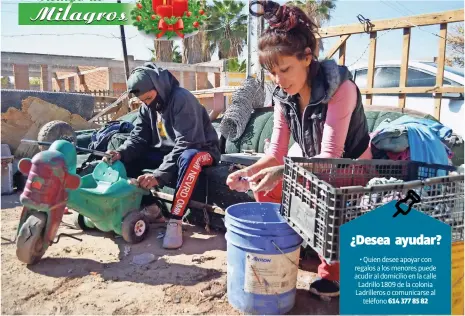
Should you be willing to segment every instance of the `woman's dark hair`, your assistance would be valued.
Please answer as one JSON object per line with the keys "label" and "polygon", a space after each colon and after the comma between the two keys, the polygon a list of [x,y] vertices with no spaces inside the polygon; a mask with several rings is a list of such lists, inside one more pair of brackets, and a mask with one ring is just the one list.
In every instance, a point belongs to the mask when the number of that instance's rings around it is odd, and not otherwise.
{"label": "woman's dark hair", "polygon": [[[317,39],[315,35],[317,32],[317,27],[313,21],[299,8],[295,6],[281,6],[277,3],[273,1],[253,1],[251,5],[256,4],[263,5],[264,17],[269,23],[269,27],[264,31],[260,37],[258,46],[259,50],[258,56],[260,64],[266,69],[270,70],[278,64],[278,59],[280,55],[289,56],[295,56],[299,59],[303,59],[307,55],[305,51],[307,47],[311,49],[312,55],[316,61],[315,55],[317,47]],[[312,62],[309,77],[313,77],[317,70],[318,66],[318,62]],[[254,15],[259,15],[255,13],[250,8],[250,12]]]}

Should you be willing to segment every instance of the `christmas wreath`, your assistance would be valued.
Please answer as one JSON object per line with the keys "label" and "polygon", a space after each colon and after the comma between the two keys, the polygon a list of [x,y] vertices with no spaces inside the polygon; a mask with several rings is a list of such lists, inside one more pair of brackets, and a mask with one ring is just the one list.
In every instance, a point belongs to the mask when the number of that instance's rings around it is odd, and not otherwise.
{"label": "christmas wreath", "polygon": [[136,3],[136,7],[131,10],[131,17],[133,21],[133,25],[147,34],[155,34],[156,38],[169,40],[176,36],[184,38],[190,35],[194,35],[207,18],[205,12],[201,6],[200,1],[190,0],[141,0]]}

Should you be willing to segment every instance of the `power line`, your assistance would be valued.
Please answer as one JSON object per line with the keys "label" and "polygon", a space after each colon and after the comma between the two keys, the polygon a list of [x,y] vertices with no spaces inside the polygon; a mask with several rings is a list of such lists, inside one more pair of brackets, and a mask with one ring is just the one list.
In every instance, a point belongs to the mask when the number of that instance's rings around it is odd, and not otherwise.
{"label": "power line", "polygon": [[441,36],[436,33],[431,32],[423,29],[422,27],[408,21],[403,21],[415,27],[416,27],[420,28],[418,29],[424,32],[428,33],[439,38],[447,40],[448,39]]}
{"label": "power line", "polygon": [[[50,33],[37,33],[33,34],[23,34],[5,35],[1,35],[1,37],[5,37],[12,38],[18,37],[37,36],[68,36],[79,35],[83,35],[88,36],[86,35],[97,36],[111,39],[115,38],[116,39],[122,39],[118,36],[114,36],[116,35],[109,36],[101,34],[87,33],[68,33],[64,34]],[[127,38],[128,39],[129,39],[137,37],[137,36],[138,35]]]}
{"label": "power line", "polygon": [[17,5],[21,3],[40,3],[42,2],[34,1],[17,1],[19,2],[11,1],[4,1],[4,0],[0,3],[8,5]]}
{"label": "power line", "polygon": [[[431,32],[423,29],[422,27],[415,24],[407,20],[403,20],[403,22],[407,23],[413,26],[418,27],[418,29],[422,31],[430,34],[439,38],[444,39],[446,39],[436,33]],[[386,1],[381,0],[382,3],[390,7],[390,8],[395,10],[403,15],[409,15],[407,14],[406,14],[395,7],[391,6],[393,4]]]}
{"label": "power line", "polygon": [[[374,38],[376,39],[376,40],[388,33],[392,31],[395,28],[401,23],[404,22],[409,24],[415,27],[417,27],[422,31],[430,34],[440,38],[445,39],[445,38],[435,33],[422,29],[422,27],[410,22],[407,20],[399,20],[396,24],[388,30],[386,31],[382,34]],[[354,65],[359,62],[366,53],[370,45],[370,42],[365,48],[363,52],[355,62],[348,66],[346,67],[350,67]],[[384,3],[384,1],[382,0],[380,1]]]}
{"label": "power line", "polygon": [[390,3],[392,7],[397,8],[400,13],[401,11],[403,15],[410,15],[410,11],[409,13],[407,9],[406,11],[406,8],[401,6],[398,2],[399,1],[392,1],[388,2]]}
{"label": "power line", "polygon": [[382,3],[392,9],[396,11],[402,15],[406,15],[405,13],[401,11],[390,2],[389,2],[382,0],[381,0],[381,4]]}
{"label": "power line", "polygon": [[[1,2],[2,4],[13,5],[11,4],[16,5],[22,3],[34,3],[39,4],[37,3],[46,4],[46,2],[36,1],[24,1],[22,0],[18,1],[6,0],[2,0]],[[115,2],[107,1],[102,1],[98,3],[113,3]],[[122,3],[132,3],[132,1],[122,1]],[[50,3],[52,6],[52,4],[56,4],[56,2],[54,3]]]}
{"label": "power line", "polygon": [[[359,62],[366,53],[370,45],[370,42],[365,48],[365,49],[362,54],[361,54],[357,60],[347,67],[350,67],[354,65]],[[375,37],[376,40],[380,38],[386,34],[390,32],[402,22],[400,20],[399,22],[388,30],[387,30],[382,34],[378,36]]]}
{"label": "power line", "polygon": [[406,10],[408,10],[406,11],[410,13],[414,15],[416,14],[411,10],[405,6],[405,5],[398,1],[395,1],[395,3],[396,3],[401,7],[402,7]]}

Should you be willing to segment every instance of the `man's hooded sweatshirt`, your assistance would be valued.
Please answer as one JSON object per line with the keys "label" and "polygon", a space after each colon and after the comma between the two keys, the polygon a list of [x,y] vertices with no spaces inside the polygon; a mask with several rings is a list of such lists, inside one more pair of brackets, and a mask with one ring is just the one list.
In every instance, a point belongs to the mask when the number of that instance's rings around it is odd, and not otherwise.
{"label": "man's hooded sweatshirt", "polygon": [[[164,154],[163,162],[154,173],[160,185],[166,185],[177,178],[177,160],[185,150],[194,149],[210,153],[216,162],[220,161],[220,156],[218,135],[212,125],[206,109],[201,105],[192,93],[179,86],[178,80],[168,71],[158,67],[152,63],[147,63],[142,67],[138,67],[133,70],[131,77],[143,77],[147,82],[149,77],[158,95],[158,111],[144,104],[139,109],[139,118],[130,136],[118,149],[124,163],[131,163],[149,153],[150,149],[156,149]],[[132,89],[131,84],[137,88],[137,84],[128,83],[130,93]],[[145,81],[141,86],[147,85]]]}

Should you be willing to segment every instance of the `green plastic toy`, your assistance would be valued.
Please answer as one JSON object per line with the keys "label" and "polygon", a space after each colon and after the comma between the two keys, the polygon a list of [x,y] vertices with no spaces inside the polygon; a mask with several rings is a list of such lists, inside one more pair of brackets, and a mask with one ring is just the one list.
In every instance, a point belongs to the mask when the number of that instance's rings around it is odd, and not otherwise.
{"label": "green plastic toy", "polygon": [[95,168],[92,173],[81,178],[81,185],[76,191],[70,191],[67,206],[79,213],[75,226],[84,230],[88,228],[96,228],[101,231],[108,232],[112,231],[121,236],[129,243],[138,243],[144,239],[148,231],[149,226],[146,218],[140,211],[141,202],[143,195],[147,195],[151,192],[142,189],[130,183],[124,166],[119,160],[110,165],[104,162],[100,162]]}
{"label": "green plastic toy", "polygon": [[96,167],[92,173],[81,178],[76,172],[76,147],[68,141],[58,140],[50,144],[49,149],[38,153],[31,159],[26,158],[21,160],[18,165],[19,170],[28,177],[25,188],[19,199],[23,206],[17,233],[16,252],[18,259],[27,264],[33,264],[39,261],[51,244],[58,242],[61,235],[79,239],[64,233],[59,234],[56,242],[54,241],[66,207],[76,210],[74,224],[81,229],[96,228],[105,232],[114,232],[124,238],[128,243],[137,243],[143,240],[148,233],[149,223],[145,216],[140,210],[142,197],[151,193],[129,182],[124,165],[118,161],[110,165],[102,161]]}

